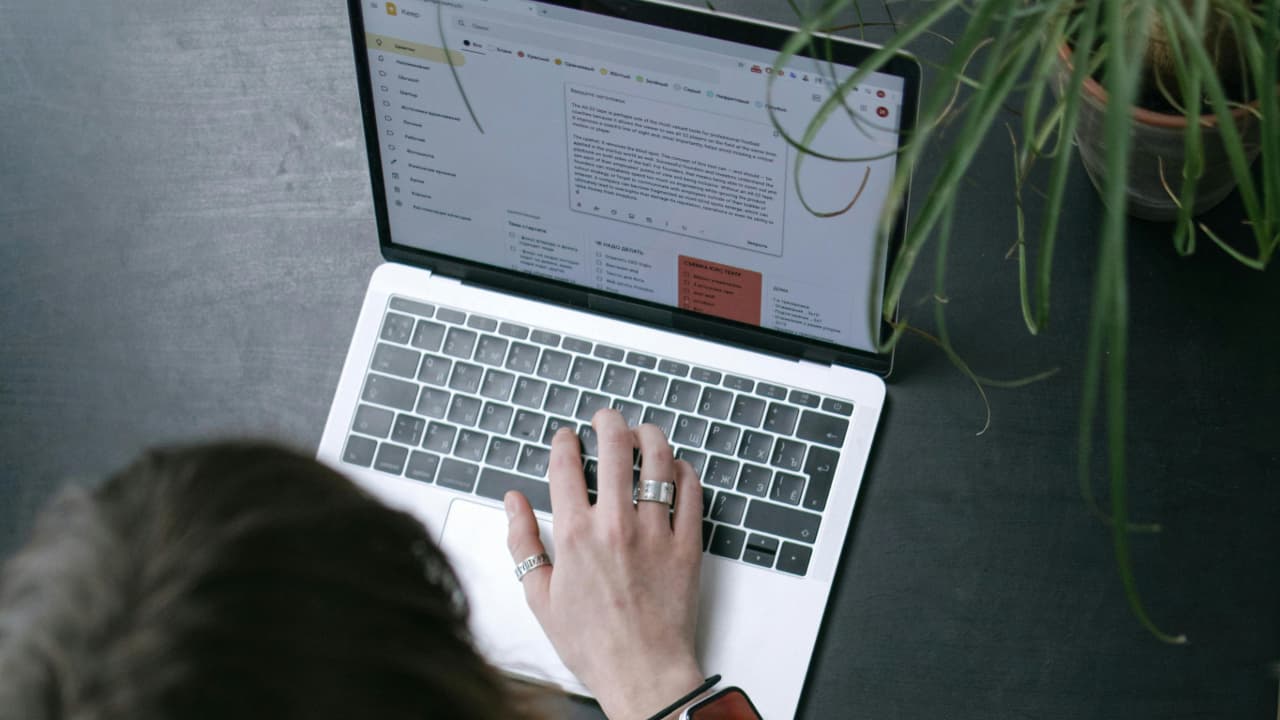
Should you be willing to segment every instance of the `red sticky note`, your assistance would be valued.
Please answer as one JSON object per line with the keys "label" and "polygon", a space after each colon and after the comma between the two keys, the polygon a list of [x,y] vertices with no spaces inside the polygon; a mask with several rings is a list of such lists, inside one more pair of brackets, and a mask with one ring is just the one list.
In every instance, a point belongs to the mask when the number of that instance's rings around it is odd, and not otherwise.
{"label": "red sticky note", "polygon": [[679,259],[679,308],[755,325],[760,325],[762,293],[762,275],[758,272],[682,255]]}

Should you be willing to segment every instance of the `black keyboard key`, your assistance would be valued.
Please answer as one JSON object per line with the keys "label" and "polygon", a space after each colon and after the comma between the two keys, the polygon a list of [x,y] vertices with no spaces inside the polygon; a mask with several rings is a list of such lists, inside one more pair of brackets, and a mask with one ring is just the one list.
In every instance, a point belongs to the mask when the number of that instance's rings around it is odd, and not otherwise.
{"label": "black keyboard key", "polygon": [[644,407],[638,403],[622,400],[615,400],[612,404],[612,408],[619,411],[626,423],[630,427],[634,427],[642,423]]}
{"label": "black keyboard key", "polygon": [[846,419],[805,410],[802,415],[796,432],[797,436],[803,439],[837,448],[843,445],[849,423]]}
{"label": "black keyboard key", "polygon": [[825,398],[822,402],[822,410],[844,416],[851,416],[853,409],[853,405],[851,402],[829,398]]}
{"label": "black keyboard key", "polygon": [[461,395],[455,395],[451,404],[447,417],[450,422],[473,427],[478,421],[481,407],[481,401],[475,398]]}
{"label": "black keyboard key", "polygon": [[649,355],[636,352],[629,352],[624,360],[627,364],[651,370],[657,366],[657,358]]}
{"label": "black keyboard key", "polygon": [[415,412],[420,415],[438,419],[445,418],[451,397],[449,392],[441,389],[425,387],[420,392]]}
{"label": "black keyboard key", "polygon": [[584,464],[583,472],[586,486],[589,492],[596,492],[598,489],[598,461],[594,459],[589,459]]}
{"label": "black keyboard key", "polygon": [[740,529],[717,525],[714,531],[709,550],[712,554],[736,560],[740,557],[745,543],[746,533]]}
{"label": "black keyboard key", "polygon": [[479,428],[488,432],[500,434],[507,434],[514,411],[512,407],[491,402],[486,402],[480,416]]}
{"label": "black keyboard key", "polygon": [[451,452],[457,431],[455,427],[442,423],[430,422],[422,443],[422,448],[442,454],[447,454]]}
{"label": "black keyboard key", "polygon": [[670,443],[697,448],[701,448],[705,439],[708,424],[708,420],[689,415],[680,415],[670,436]]}
{"label": "black keyboard key", "polygon": [[592,343],[588,341],[576,338],[566,337],[562,341],[561,346],[565,349],[575,353],[588,354],[592,351]]}
{"label": "black keyboard key", "polygon": [[537,369],[537,375],[544,378],[557,381],[564,381],[567,376],[572,358],[569,354],[551,350],[547,350],[542,353],[542,357]]}
{"label": "black keyboard key", "polygon": [[691,371],[690,377],[695,380],[700,382],[718,385],[721,381],[722,376],[720,372],[700,367],[694,367]]}
{"label": "black keyboard key", "polygon": [[432,317],[435,311],[435,307],[429,304],[414,301],[397,297],[393,297],[390,301],[390,309],[412,314],[419,315],[423,317]]}
{"label": "black keyboard key", "polygon": [[825,508],[830,491],[839,455],[835,452],[822,447],[814,446],[810,451],[803,470],[809,477],[803,503],[804,508],[815,511],[821,511]]}
{"label": "black keyboard key", "polygon": [[521,450],[517,468],[520,472],[540,477],[546,477],[548,470],[550,453],[548,449],[526,443]]}
{"label": "black keyboard key", "polygon": [[500,366],[505,362],[509,341],[504,338],[492,335],[483,335],[479,339],[474,359],[478,362],[493,366]]}
{"label": "black keyboard key", "polygon": [[549,484],[544,481],[528,478],[523,476],[486,467],[480,474],[480,480],[476,490],[477,495],[501,501],[507,492],[513,490],[521,492],[528,499],[531,506],[536,510],[547,512],[551,511]]}
{"label": "black keyboard key", "polygon": [[658,365],[659,372],[667,375],[679,377],[686,377],[690,370],[690,365],[669,360],[661,360]]}
{"label": "black keyboard key", "polygon": [[497,331],[501,335],[519,340],[524,340],[528,338],[531,330],[527,327],[507,322],[502,322]]}
{"label": "black keyboard key", "polygon": [[606,396],[584,391],[581,394],[575,417],[580,420],[590,422],[595,413],[610,406],[610,398]]}
{"label": "black keyboard key", "polygon": [[440,459],[438,455],[412,450],[405,471],[405,475],[410,478],[425,483],[433,482]]}
{"label": "black keyboard key", "polygon": [[[714,500],[715,490],[704,485],[702,488],[702,494],[703,516],[704,518],[709,516]],[[704,524],[704,528],[710,526],[710,523]],[[705,549],[705,538],[704,540],[704,551]]]}
{"label": "black keyboard key", "polygon": [[411,411],[416,403],[417,395],[417,384],[385,376],[371,374],[367,377],[362,399],[367,402],[394,408],[405,411]]}
{"label": "black keyboard key", "polygon": [[752,533],[748,537],[745,550],[742,558],[745,562],[768,568],[773,566],[778,551],[779,543],[778,539]]}
{"label": "black keyboard key", "polygon": [[730,375],[726,375],[723,379],[722,383],[725,387],[742,392],[751,392],[754,388],[755,382],[750,379],[738,376]]}
{"label": "black keyboard key", "polygon": [[452,370],[452,361],[442,357],[428,355],[423,359],[418,376],[418,380],[431,385],[444,386]]}
{"label": "black keyboard key", "polygon": [[783,544],[777,560],[777,570],[801,576],[806,575],[812,553],[811,548],[787,542]]}
{"label": "black keyboard key", "polygon": [[803,443],[788,438],[779,438],[775,444],[770,463],[774,467],[791,472],[799,472],[802,467],[807,446]]}
{"label": "black keyboard key", "polygon": [[740,523],[745,512],[747,499],[739,495],[719,491],[716,496],[710,518],[715,521],[732,525],[736,525]]}
{"label": "black keyboard key", "polygon": [[547,419],[544,429],[541,430],[541,443],[546,446],[550,446],[555,435],[562,428],[567,428],[576,435],[579,427],[576,423],[568,419],[557,417],[552,417]]}
{"label": "black keyboard key", "polygon": [[375,436],[379,438],[386,438],[391,429],[395,414],[389,410],[362,404],[358,407],[353,424],[353,430],[362,434]]}
{"label": "black keyboard key", "polygon": [[436,315],[437,318],[445,322],[455,324],[461,324],[465,322],[466,318],[466,313],[448,308],[438,308]]}
{"label": "black keyboard key", "polygon": [[388,312],[384,319],[380,337],[384,340],[401,344],[408,344],[413,329],[415,320],[411,317],[396,313]]}
{"label": "black keyboard key", "polygon": [[705,552],[708,550],[713,530],[714,524],[709,521],[704,520],[702,524],[702,531],[703,551]]}
{"label": "black keyboard key", "polygon": [[751,431],[744,431],[742,440],[739,447],[738,457],[754,463],[764,464],[768,462],[771,453],[773,438],[768,435]]}
{"label": "black keyboard key", "polygon": [[373,461],[377,447],[377,442],[369,438],[352,435],[348,439],[343,455],[343,461],[355,465],[363,467],[369,467]]}
{"label": "black keyboard key", "polygon": [[393,441],[416,447],[421,439],[426,424],[426,420],[411,415],[399,414],[396,418],[391,437]]}
{"label": "black keyboard key", "polygon": [[585,456],[598,457],[598,436],[594,428],[588,424],[583,424],[578,429],[578,434],[581,450],[581,454]]}
{"label": "black keyboard key", "polygon": [[633,369],[611,363],[605,370],[601,390],[610,394],[624,397],[630,397],[637,372]]}
{"label": "black keyboard key", "polygon": [[484,458],[489,439],[486,434],[470,430],[460,430],[453,454],[462,459],[479,462]]}
{"label": "black keyboard key", "polygon": [[506,362],[506,368],[515,372],[523,374],[533,374],[537,366],[540,351],[536,346],[520,343],[512,343]]}
{"label": "black keyboard key", "polygon": [[419,320],[416,325],[411,342],[414,347],[431,352],[438,352],[441,346],[446,329],[442,324],[426,320]]}
{"label": "black keyboard key", "polygon": [[541,409],[547,384],[540,380],[521,377],[516,382],[515,392],[510,400],[515,404],[534,409]]}
{"label": "black keyboard key", "polygon": [[778,471],[774,476],[770,498],[776,501],[792,505],[800,505],[804,484],[804,477]]}
{"label": "black keyboard key", "polygon": [[600,378],[603,372],[604,364],[600,361],[584,357],[577,357],[574,361],[569,377],[569,383],[587,389],[596,389],[599,385]]}
{"label": "black keyboard key", "polygon": [[735,427],[718,423],[712,423],[704,446],[708,451],[728,455],[734,455],[737,448],[741,430]]}
{"label": "black keyboard key", "polygon": [[733,403],[733,393],[715,388],[708,387],[703,390],[702,397],[698,407],[698,414],[722,420],[727,418]]}
{"label": "black keyboard key", "polygon": [[573,415],[576,408],[578,393],[576,389],[561,385],[551,385],[542,409],[551,414],[564,415]]}
{"label": "black keyboard key", "polygon": [[817,395],[797,390],[792,390],[789,395],[789,402],[811,408],[817,408],[819,405],[819,399]]}
{"label": "black keyboard key", "polygon": [[615,362],[622,362],[625,356],[625,352],[621,349],[601,344],[597,344],[593,352],[593,356]]}
{"label": "black keyboard key", "polygon": [[766,403],[763,399],[746,395],[737,395],[730,418],[731,422],[753,428],[759,427],[765,413]]}
{"label": "black keyboard key", "polygon": [[650,373],[641,372],[635,386],[633,398],[638,401],[648,404],[662,404],[668,380],[662,376]]}
{"label": "black keyboard key", "polygon": [[518,458],[520,447],[518,442],[498,437],[494,437],[489,440],[489,445],[485,460],[486,464],[508,469],[514,468]]}
{"label": "black keyboard key", "polygon": [[558,347],[560,342],[561,337],[557,334],[540,330],[533,330],[530,337],[533,342],[543,345],[554,347]]}
{"label": "black keyboard key", "polygon": [[509,398],[516,379],[515,375],[502,371],[491,369],[486,371],[480,391],[481,395],[487,398],[504,401]]}
{"label": "black keyboard key", "polygon": [[471,315],[466,322],[467,326],[479,330],[486,332],[495,332],[498,326],[498,322],[493,319],[476,315]]}
{"label": "black keyboard key", "polygon": [[756,465],[744,464],[738,479],[736,489],[741,492],[763,498],[767,496],[771,483],[773,472],[768,468]]}
{"label": "black keyboard key", "polygon": [[373,465],[375,469],[388,473],[398,475],[402,473],[408,454],[408,449],[385,442],[379,444],[377,454]]}
{"label": "black keyboard key", "polygon": [[701,388],[698,384],[677,379],[671,381],[668,387],[664,404],[667,407],[685,412],[693,412],[697,407]]}
{"label": "black keyboard key", "polygon": [[680,448],[675,452],[675,457],[689,463],[697,476],[701,477],[704,471],[707,459],[706,454],[685,448]]}
{"label": "black keyboard key", "polygon": [[450,388],[457,391],[467,393],[475,393],[479,388],[484,375],[484,369],[480,366],[462,362],[456,362],[449,383]]}
{"label": "black keyboard key", "polygon": [[763,382],[759,382],[756,388],[756,394],[760,395],[767,398],[775,400],[785,400],[788,394],[786,388]]}
{"label": "black keyboard key", "polygon": [[749,505],[745,521],[746,527],[765,533],[812,544],[816,537],[821,520],[821,516],[795,509],[787,508],[770,502],[759,500],[752,500]]}
{"label": "black keyboard key", "polygon": [[374,352],[371,365],[372,370],[405,378],[413,378],[417,371],[421,355],[416,351],[384,343],[378,343]]}
{"label": "black keyboard key", "polygon": [[537,441],[541,436],[545,415],[525,410],[520,410],[515,413],[515,418],[510,430],[510,434],[521,439],[533,441]]}
{"label": "black keyboard key", "polygon": [[670,437],[675,419],[675,414],[669,411],[650,407],[645,410],[643,421],[645,423],[656,425],[662,432],[664,436]]}
{"label": "black keyboard key", "polygon": [[478,336],[475,332],[452,326],[448,331],[444,342],[442,351],[446,354],[461,359],[470,359],[473,353]]}
{"label": "black keyboard key", "polygon": [[437,485],[468,493],[472,492],[475,488],[479,467],[475,465],[451,458],[444,458],[440,464],[437,474]]}
{"label": "black keyboard key", "polygon": [[734,490],[738,474],[739,462],[720,456],[712,455],[705,472],[702,476],[702,482],[704,486],[711,485]]}
{"label": "black keyboard key", "polygon": [[769,403],[763,427],[768,431],[783,435],[789,435],[793,433],[799,412],[798,408],[777,403]]}

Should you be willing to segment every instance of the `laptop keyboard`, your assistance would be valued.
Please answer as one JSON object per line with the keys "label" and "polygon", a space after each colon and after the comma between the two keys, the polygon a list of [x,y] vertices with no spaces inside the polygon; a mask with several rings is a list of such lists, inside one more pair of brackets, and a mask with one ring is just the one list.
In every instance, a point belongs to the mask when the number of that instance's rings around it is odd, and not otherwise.
{"label": "laptop keyboard", "polygon": [[853,407],[851,403],[653,355],[393,296],[386,311],[343,454],[343,462],[499,501],[509,489],[523,492],[536,510],[551,511],[547,473],[552,435],[562,426],[574,430],[581,439],[589,497],[596,494],[596,438],[589,421],[599,408],[615,407],[632,426],[645,422],[661,427],[679,457],[691,463],[703,481],[703,548],[711,554],[800,576],[806,574]]}

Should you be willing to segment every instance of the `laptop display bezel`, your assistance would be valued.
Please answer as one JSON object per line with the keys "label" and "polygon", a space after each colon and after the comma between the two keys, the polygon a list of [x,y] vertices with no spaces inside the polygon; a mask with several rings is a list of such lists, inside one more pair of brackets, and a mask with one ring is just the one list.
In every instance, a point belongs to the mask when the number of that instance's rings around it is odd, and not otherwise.
{"label": "laptop display bezel", "polygon": [[[685,310],[672,306],[638,299],[400,244],[392,240],[371,76],[360,0],[348,0],[358,84],[381,253],[385,260],[424,268],[474,284],[592,311],[773,354],[825,364],[840,364],[887,376],[892,368],[893,352],[882,354]],[[771,50],[779,49],[791,34],[790,29],[692,8],[638,0],[535,0],[540,3],[604,15]],[[901,137],[909,138],[916,120],[921,73],[917,60],[906,54],[899,54],[882,70],[905,81],[901,111]],[[876,48],[844,39],[829,44],[832,60],[838,64],[857,67]],[[909,203],[904,198],[898,209],[886,256],[894,258],[903,241]],[[879,338],[886,339],[892,331],[890,324],[882,318]]]}

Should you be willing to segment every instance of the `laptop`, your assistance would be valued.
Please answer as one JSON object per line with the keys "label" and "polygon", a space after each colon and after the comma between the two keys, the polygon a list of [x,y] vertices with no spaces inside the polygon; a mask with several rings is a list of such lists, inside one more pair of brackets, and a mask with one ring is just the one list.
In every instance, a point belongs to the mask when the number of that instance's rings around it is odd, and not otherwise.
{"label": "laptop", "polygon": [[[507,672],[587,696],[590,692],[562,665],[526,605],[507,550],[502,495],[513,488],[530,497],[552,556],[547,470],[550,437],[564,425],[579,432],[589,488],[594,489],[597,451],[589,420],[598,408],[615,407],[633,424],[654,422],[701,475],[705,507],[698,647],[702,668],[748,690],[765,718],[795,716],[881,412],[891,357],[875,351],[888,329],[875,302],[885,269],[874,232],[896,168],[896,153],[913,124],[920,82],[918,64],[903,56],[861,83],[813,141],[821,153],[867,158],[856,163],[797,157],[780,130],[800,137],[809,118],[873,48],[845,41],[816,43],[815,54],[773,67],[789,29],[679,5],[637,0],[348,0],[381,252],[386,261],[372,275],[317,454],[386,502],[419,518],[447,552],[471,601],[473,633],[483,654]],[[905,210],[893,234],[900,241]]]}

